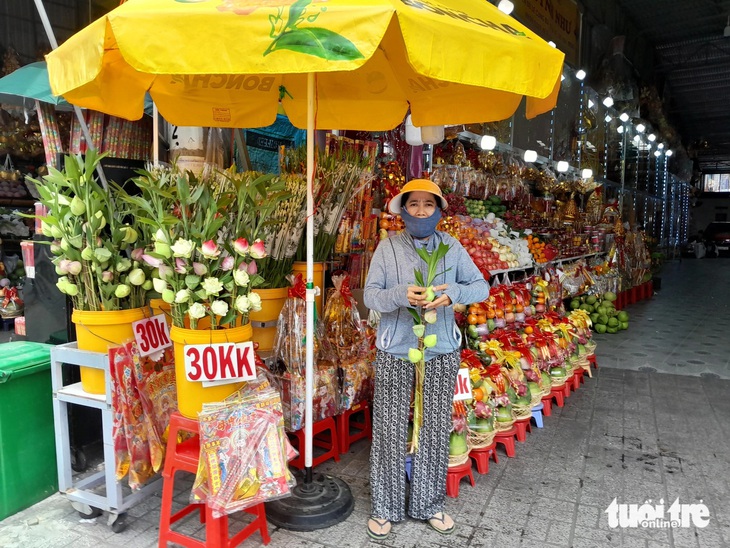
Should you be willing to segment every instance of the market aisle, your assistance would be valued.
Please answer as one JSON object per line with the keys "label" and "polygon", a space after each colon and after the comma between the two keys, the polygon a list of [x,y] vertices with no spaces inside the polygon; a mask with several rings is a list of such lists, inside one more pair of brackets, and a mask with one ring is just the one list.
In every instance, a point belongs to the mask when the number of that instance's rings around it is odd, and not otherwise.
{"label": "market aisle", "polygon": [[605,366],[638,371],[652,371],[715,378],[730,379],[730,262],[730,258],[716,259],[686,259],[667,263],[662,272],[662,288],[653,298],[625,307],[631,316],[629,329],[614,335],[596,335],[598,360]]}
{"label": "market aisle", "polygon": [[[668,264],[663,274],[662,291],[653,301],[632,306],[631,329],[614,336],[604,336],[599,344],[599,371],[545,421],[545,427],[528,435],[527,443],[518,443],[516,458],[509,459],[499,450],[500,463],[491,463],[489,474],[480,477],[475,470],[476,488],[462,480],[459,499],[447,499],[447,511],[454,516],[458,527],[453,537],[443,537],[412,519],[396,525],[391,536],[380,546],[401,547],[577,547],[710,548],[730,546],[730,485],[725,475],[730,466],[730,381],[700,374],[706,370],[728,378],[727,348],[728,306],[727,283],[730,261],[687,261]],[[56,495],[0,523],[0,548],[112,547],[143,548],[156,546],[160,499],[155,496],[130,510],[127,530],[114,535],[101,519],[82,521],[62,495]],[[338,465],[331,461],[317,469],[338,475],[349,483],[357,500],[355,510],[346,522],[325,530],[305,534],[270,528],[273,547],[363,547],[371,545],[364,529],[370,506],[368,478],[368,442],[357,442]],[[606,510],[615,497],[619,503],[640,505],[651,498],[651,508],[659,501],[706,504],[711,516],[707,527],[645,528],[609,528]],[[682,361],[691,348],[699,364],[673,365],[677,371],[692,370],[693,377],[639,370],[645,362],[659,371],[659,364]],[[184,524],[186,531],[201,533],[202,526],[194,518]],[[188,499],[189,488],[178,494],[180,503]],[[242,546],[259,546],[258,535]],[[621,355],[623,369],[606,367],[610,363],[617,367]],[[652,341],[641,340],[651,333]]]}

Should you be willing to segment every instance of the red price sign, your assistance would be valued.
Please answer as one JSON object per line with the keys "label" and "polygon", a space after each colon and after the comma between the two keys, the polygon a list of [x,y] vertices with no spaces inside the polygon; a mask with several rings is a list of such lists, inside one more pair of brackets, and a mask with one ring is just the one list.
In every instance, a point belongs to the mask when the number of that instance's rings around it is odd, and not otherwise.
{"label": "red price sign", "polygon": [[140,355],[144,357],[163,350],[172,345],[169,335],[169,330],[163,313],[156,316],[137,321],[132,324],[136,342]]}
{"label": "red price sign", "polygon": [[188,345],[184,346],[185,368],[187,379],[194,382],[215,381],[247,381],[256,379],[254,352],[252,341],[243,343],[231,343]]}
{"label": "red price sign", "polygon": [[457,377],[453,401],[467,400],[472,399],[471,382],[468,368],[463,367],[459,369]]}

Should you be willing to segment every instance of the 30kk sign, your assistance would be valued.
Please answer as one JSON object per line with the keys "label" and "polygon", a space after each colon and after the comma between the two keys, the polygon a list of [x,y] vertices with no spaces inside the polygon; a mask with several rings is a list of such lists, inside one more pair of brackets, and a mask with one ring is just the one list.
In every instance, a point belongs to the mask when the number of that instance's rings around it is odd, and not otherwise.
{"label": "30kk sign", "polygon": [[188,345],[184,346],[185,368],[187,379],[194,382],[211,381],[225,381],[236,380],[243,381],[254,380],[256,376],[253,343],[248,341],[243,343],[231,343]]}
{"label": "30kk sign", "polygon": [[144,357],[172,346],[164,313],[153,317],[137,321],[132,324],[136,342],[140,355]]}
{"label": "30kk sign", "polygon": [[469,368],[460,368],[458,373],[453,400],[456,401],[467,400],[472,399],[471,382],[469,375]]}

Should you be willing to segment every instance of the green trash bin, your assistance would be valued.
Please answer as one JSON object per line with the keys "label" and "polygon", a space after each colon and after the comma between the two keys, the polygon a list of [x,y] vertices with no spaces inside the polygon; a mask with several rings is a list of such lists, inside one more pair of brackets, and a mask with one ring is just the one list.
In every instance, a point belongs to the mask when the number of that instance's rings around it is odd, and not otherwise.
{"label": "green trash bin", "polygon": [[58,491],[58,487],[50,367],[50,345],[32,342],[11,342],[0,345],[0,520],[32,505]]}

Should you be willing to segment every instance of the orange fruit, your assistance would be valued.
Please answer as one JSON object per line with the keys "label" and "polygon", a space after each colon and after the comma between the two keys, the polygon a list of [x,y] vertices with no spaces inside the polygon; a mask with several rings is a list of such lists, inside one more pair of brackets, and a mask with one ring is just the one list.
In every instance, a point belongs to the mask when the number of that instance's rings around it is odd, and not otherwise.
{"label": "orange fruit", "polygon": [[530,325],[524,327],[524,332],[529,335],[533,333],[533,329]]}
{"label": "orange fruit", "polygon": [[485,314],[478,314],[477,317],[477,324],[486,324],[487,322],[487,318]]}
{"label": "orange fruit", "polygon": [[478,323],[478,319],[477,315],[469,313],[467,317],[467,323],[470,325],[475,325]]}

